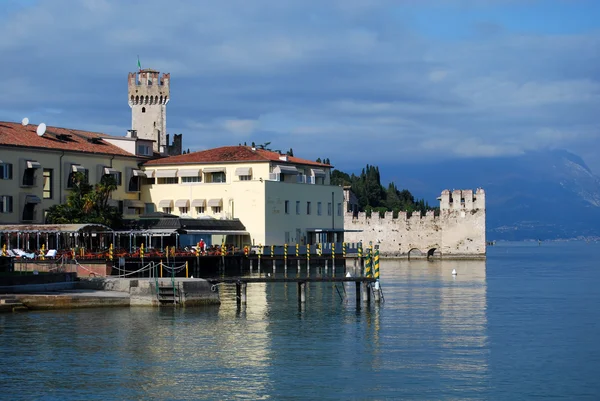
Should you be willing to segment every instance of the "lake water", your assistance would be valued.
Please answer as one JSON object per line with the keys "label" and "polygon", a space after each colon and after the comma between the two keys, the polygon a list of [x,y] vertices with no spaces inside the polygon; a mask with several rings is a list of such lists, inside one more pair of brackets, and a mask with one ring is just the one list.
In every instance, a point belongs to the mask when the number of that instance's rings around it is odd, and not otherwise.
{"label": "lake water", "polygon": [[567,243],[510,243],[489,247],[487,262],[417,261],[382,261],[381,270],[385,304],[356,308],[354,285],[346,287],[348,302],[340,301],[341,285],[309,284],[306,305],[298,306],[295,284],[249,284],[247,306],[237,309],[232,288],[222,290],[223,303],[220,307],[177,309],[130,308],[39,312],[0,315],[0,400],[227,400],[240,399],[307,400],[386,399],[451,400],[475,399],[488,400],[549,399],[600,400],[600,243]]}

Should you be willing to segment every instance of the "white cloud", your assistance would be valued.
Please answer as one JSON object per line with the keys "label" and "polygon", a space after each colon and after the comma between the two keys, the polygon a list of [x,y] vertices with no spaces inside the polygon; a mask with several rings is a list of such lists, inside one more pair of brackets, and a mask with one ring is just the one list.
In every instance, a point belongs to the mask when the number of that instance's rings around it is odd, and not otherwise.
{"label": "white cloud", "polygon": [[[142,2],[60,0],[15,9],[0,16],[0,88],[0,119],[19,121],[27,109],[44,119],[45,112],[56,124],[78,128],[103,127],[120,136],[131,122],[126,100],[126,73],[135,70],[138,54],[143,66],[171,73],[171,101],[168,107],[168,128],[171,133],[184,133],[184,148],[197,149],[246,141],[271,142],[278,148],[293,148],[296,155],[309,158],[328,157],[336,164],[354,163],[358,167],[368,163],[434,158],[439,155],[459,157],[507,154],[554,145],[592,156],[599,148],[597,111],[600,107],[600,77],[595,68],[600,62],[600,34],[558,35],[515,35],[497,23],[470,21],[482,37],[458,40],[434,40],[412,29],[401,7],[420,7],[423,2],[350,0],[322,2],[316,0],[199,2],[146,0]],[[483,2],[462,1],[458,7],[487,7]],[[453,2],[431,0],[426,4],[452,6]]]}

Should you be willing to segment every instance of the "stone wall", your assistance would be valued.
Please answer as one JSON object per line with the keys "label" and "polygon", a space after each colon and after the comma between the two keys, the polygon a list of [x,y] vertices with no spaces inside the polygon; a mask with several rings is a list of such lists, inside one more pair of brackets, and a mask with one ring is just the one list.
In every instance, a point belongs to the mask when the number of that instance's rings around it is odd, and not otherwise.
{"label": "stone wall", "polygon": [[[485,258],[486,250],[485,227],[485,191],[479,188],[475,193],[471,190],[443,191],[440,198],[440,216],[434,216],[433,210],[423,216],[417,212],[408,217],[406,212],[400,212],[397,218],[393,218],[392,212],[387,212],[383,218],[376,214],[368,218],[364,212],[353,213],[355,206],[348,203],[345,208],[344,225],[346,242],[362,242],[364,247],[370,245],[379,246],[380,255],[388,257],[398,257],[419,258],[434,257],[468,259]],[[352,199],[349,195],[344,199]]]}

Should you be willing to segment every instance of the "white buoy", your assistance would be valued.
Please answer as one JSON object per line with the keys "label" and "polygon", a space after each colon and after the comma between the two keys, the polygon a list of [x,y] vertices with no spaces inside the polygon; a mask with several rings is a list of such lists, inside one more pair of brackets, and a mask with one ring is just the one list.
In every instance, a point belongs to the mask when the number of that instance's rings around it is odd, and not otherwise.
{"label": "white buoy", "polygon": [[349,272],[347,272],[346,277],[348,278],[352,277],[351,273]]}
{"label": "white buoy", "polygon": [[457,274],[457,273],[456,269],[453,269],[452,274],[454,276],[458,275]]}

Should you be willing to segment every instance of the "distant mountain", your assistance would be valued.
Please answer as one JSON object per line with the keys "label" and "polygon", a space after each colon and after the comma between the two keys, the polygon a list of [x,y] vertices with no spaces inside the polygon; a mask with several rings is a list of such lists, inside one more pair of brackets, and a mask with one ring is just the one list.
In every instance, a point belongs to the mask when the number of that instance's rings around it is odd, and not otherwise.
{"label": "distant mountain", "polygon": [[443,189],[483,188],[486,192],[487,218],[487,235],[489,240],[553,239],[600,236],[600,178],[594,175],[579,156],[563,150],[527,152],[521,156],[456,160],[427,165],[415,164],[379,165],[383,183],[394,181],[398,187],[408,189],[416,196],[433,202]]}

